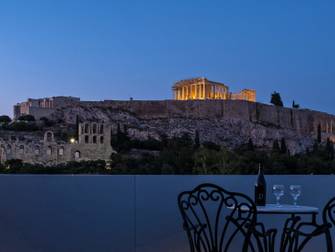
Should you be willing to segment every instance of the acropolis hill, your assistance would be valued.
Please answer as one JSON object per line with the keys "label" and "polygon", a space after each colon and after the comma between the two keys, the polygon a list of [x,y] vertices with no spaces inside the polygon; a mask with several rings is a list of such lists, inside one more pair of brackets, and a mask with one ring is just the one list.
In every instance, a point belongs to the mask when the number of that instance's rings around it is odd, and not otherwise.
{"label": "acropolis hill", "polygon": [[[304,152],[307,148],[311,149],[317,137],[318,126],[321,127],[323,141],[329,139],[335,141],[335,116],[326,113],[303,109],[296,109],[286,108],[254,102],[256,95],[254,91],[251,102],[248,97],[239,99],[231,99],[227,97],[220,98],[214,95],[213,99],[209,98],[203,99],[184,99],[166,100],[146,101],[133,100],[125,101],[108,100],[102,101],[82,101],[78,98],[72,97],[55,97],[40,99],[32,99],[14,106],[15,117],[25,114],[31,114],[37,119],[45,117],[57,123],[48,131],[55,131],[59,128],[66,129],[67,125],[75,125],[80,122],[80,140],[75,147],[70,146],[67,154],[69,158],[85,153],[107,159],[114,150],[108,146],[112,145],[110,134],[116,131],[117,127],[126,128],[129,136],[133,139],[143,140],[151,138],[159,140],[164,136],[170,137],[182,135],[186,133],[193,137],[198,131],[201,143],[207,141],[219,144],[230,148],[234,148],[246,143],[251,139],[256,147],[267,149],[271,149],[275,140],[285,139],[288,148],[291,154]],[[95,124],[104,127],[99,136],[94,133]],[[231,93],[222,90],[209,88],[208,90],[224,91],[227,95]],[[55,138],[55,149],[59,144],[56,136]],[[101,149],[94,148],[97,143],[101,144]],[[183,95],[191,94],[184,90]],[[205,92],[196,94],[206,96]],[[105,154],[106,149],[109,153]]]}
{"label": "acropolis hill", "polygon": [[150,137],[158,139],[163,135],[172,136],[187,133],[193,135],[198,129],[202,141],[210,141],[231,147],[235,147],[252,139],[256,145],[271,148],[275,139],[285,138],[291,152],[300,152],[313,145],[316,138],[318,125],[321,125],[324,140],[329,137],[334,140],[335,124],[335,116],[325,113],[303,109],[292,109],[252,102],[235,100],[191,100],[185,101],[171,100],[149,101],[138,101],[134,100],[128,101],[104,100],[106,101],[73,101],[65,106],[60,106],[53,109],[48,109],[48,113],[42,113],[52,120],[62,122],[66,124],[75,124],[77,116],[83,121],[100,122],[111,124],[115,129],[118,123],[127,126],[129,135],[135,138],[144,139]]}

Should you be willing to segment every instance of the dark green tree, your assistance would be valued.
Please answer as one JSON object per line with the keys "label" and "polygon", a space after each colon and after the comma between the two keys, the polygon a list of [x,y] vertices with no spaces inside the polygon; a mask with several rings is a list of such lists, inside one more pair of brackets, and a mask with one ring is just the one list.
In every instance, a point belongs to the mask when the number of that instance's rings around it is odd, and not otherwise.
{"label": "dark green tree", "polygon": [[273,145],[273,151],[276,152],[280,152],[280,147],[279,142],[276,138],[276,140],[274,140]]}
{"label": "dark green tree", "polygon": [[254,151],[255,147],[254,148],[254,144],[251,138],[250,137],[247,145],[247,149],[250,151]]}
{"label": "dark green tree", "polygon": [[0,123],[4,123],[7,124],[11,122],[11,118],[10,117],[6,115],[2,115],[1,117],[0,115]]}
{"label": "dark green tree", "polygon": [[196,130],[195,135],[194,145],[195,149],[198,149],[200,146],[200,139],[199,132],[200,131]]}
{"label": "dark green tree", "polygon": [[321,124],[318,124],[317,133],[317,142],[320,143],[322,142],[322,133]]}
{"label": "dark green tree", "polygon": [[271,102],[270,100],[271,104],[272,104],[276,106],[283,107],[283,104],[280,93],[276,92],[273,92],[271,96]]}
{"label": "dark green tree", "polygon": [[127,127],[124,124],[123,130],[122,132],[121,127],[119,123],[117,126],[117,131],[115,136],[113,133],[112,138],[112,146],[119,152],[123,152],[128,151],[131,147],[131,141],[128,135]]}
{"label": "dark green tree", "polygon": [[40,120],[41,121],[43,122],[44,126],[49,127],[50,127],[54,126],[55,122],[51,120],[46,117],[41,117]]}
{"label": "dark green tree", "polygon": [[18,159],[11,159],[6,161],[5,162],[5,166],[10,169],[18,169],[22,168],[23,164],[22,160]]}
{"label": "dark green tree", "polygon": [[296,103],[295,102],[293,99],[292,108],[294,108],[299,109],[300,107],[300,105]]}
{"label": "dark green tree", "polygon": [[18,120],[19,121],[34,122],[35,121],[35,117],[31,115],[23,115],[19,117]]}
{"label": "dark green tree", "polygon": [[319,150],[319,143],[316,141],[313,145],[313,154],[317,154],[317,153]]}
{"label": "dark green tree", "polygon": [[288,151],[286,143],[285,138],[282,138],[281,141],[280,152],[284,154],[287,154]]}
{"label": "dark green tree", "polygon": [[334,160],[334,146],[333,141],[332,143],[328,137],[327,139],[326,148],[327,158],[330,160]]}

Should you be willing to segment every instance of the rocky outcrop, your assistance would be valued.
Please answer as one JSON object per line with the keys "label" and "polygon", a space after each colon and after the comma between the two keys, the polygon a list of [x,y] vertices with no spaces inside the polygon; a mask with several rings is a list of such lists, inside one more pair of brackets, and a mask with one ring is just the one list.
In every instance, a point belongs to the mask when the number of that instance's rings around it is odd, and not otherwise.
{"label": "rocky outcrop", "polygon": [[324,140],[328,138],[334,139],[335,125],[335,116],[315,111],[283,108],[257,103],[242,101],[209,100],[203,101],[175,101],[167,100],[165,101],[117,101],[85,102],[69,107],[58,109],[52,116],[53,120],[63,121],[69,124],[74,124],[77,117],[84,121],[101,121],[112,124],[112,129],[116,129],[117,125],[126,125],[128,133],[132,138],[141,139],[155,138],[159,140],[163,134],[169,137],[178,136],[187,133],[193,136],[198,131],[202,142],[209,141],[232,148],[248,142],[250,138],[256,146],[264,148],[271,148],[274,140],[285,139],[291,153],[301,152],[312,146],[316,138],[318,124],[321,128]]}

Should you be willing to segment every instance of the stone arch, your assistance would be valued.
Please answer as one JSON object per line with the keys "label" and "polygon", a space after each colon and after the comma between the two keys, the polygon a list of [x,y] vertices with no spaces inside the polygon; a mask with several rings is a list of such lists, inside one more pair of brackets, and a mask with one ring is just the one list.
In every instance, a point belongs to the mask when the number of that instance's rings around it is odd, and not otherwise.
{"label": "stone arch", "polygon": [[89,124],[87,123],[85,123],[84,128],[84,133],[87,134],[89,133]]}
{"label": "stone arch", "polygon": [[85,128],[82,124],[80,130],[81,134],[84,134],[85,132]]}
{"label": "stone arch", "polygon": [[36,145],[34,149],[34,153],[37,155],[41,154],[40,153],[40,146],[38,145]]}
{"label": "stone arch", "polygon": [[97,133],[97,125],[95,122],[92,126],[92,133],[95,134]]}
{"label": "stone arch", "polygon": [[75,160],[79,160],[81,157],[81,152],[77,150],[77,151],[74,152],[74,158]]}
{"label": "stone arch", "polygon": [[44,142],[54,142],[54,133],[51,131],[46,131],[44,135]]}
{"label": "stone arch", "polygon": [[24,154],[25,147],[23,146],[25,145],[20,145],[19,148],[19,154]]}
{"label": "stone arch", "polygon": [[64,154],[64,148],[65,147],[61,146],[58,151],[59,156],[63,156]]}
{"label": "stone arch", "polygon": [[12,151],[12,148],[10,144],[8,144],[6,150],[9,155]]}
{"label": "stone arch", "polygon": [[104,126],[105,125],[101,124],[99,130],[99,134],[104,134]]}
{"label": "stone arch", "polygon": [[46,152],[48,156],[52,155],[52,148],[53,147],[49,146],[48,145],[47,150]]}

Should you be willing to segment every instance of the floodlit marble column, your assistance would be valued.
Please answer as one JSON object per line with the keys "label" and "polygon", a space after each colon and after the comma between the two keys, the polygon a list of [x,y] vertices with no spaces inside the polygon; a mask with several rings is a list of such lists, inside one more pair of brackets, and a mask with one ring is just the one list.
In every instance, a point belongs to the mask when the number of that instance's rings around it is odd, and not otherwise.
{"label": "floodlit marble column", "polygon": [[203,99],[206,99],[205,84],[205,83],[202,84],[203,94]]}

